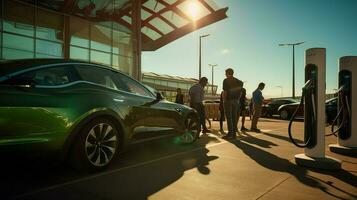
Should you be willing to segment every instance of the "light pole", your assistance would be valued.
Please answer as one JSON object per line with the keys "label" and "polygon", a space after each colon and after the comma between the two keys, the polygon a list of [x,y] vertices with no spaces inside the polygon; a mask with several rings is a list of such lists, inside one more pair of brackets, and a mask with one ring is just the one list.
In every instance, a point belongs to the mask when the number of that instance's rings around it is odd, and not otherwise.
{"label": "light pole", "polygon": [[293,43],[279,44],[279,46],[292,46],[293,48],[293,79],[292,83],[293,81],[292,90],[292,98],[295,98],[295,46],[305,43],[306,42],[299,42],[297,43]]}
{"label": "light pole", "polygon": [[275,86],[281,89],[281,97],[283,97],[283,87],[281,86]]}
{"label": "light pole", "polygon": [[203,35],[199,36],[199,79],[201,79],[201,39],[210,35],[211,34],[205,34],[207,35]]}
{"label": "light pole", "polygon": [[211,85],[212,90],[212,97],[213,95],[214,92],[213,91],[214,91],[213,87],[214,81],[214,67],[218,65],[216,64],[208,64],[211,68],[212,66],[212,87]]}

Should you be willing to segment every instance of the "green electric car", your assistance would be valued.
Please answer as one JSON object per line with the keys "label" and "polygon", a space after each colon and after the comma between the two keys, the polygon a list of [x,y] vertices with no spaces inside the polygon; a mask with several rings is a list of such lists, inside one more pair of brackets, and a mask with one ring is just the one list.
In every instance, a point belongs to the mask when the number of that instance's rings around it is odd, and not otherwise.
{"label": "green electric car", "polygon": [[197,112],[186,106],[165,101],[159,93],[155,93],[149,88],[126,75],[112,68],[102,65],[72,60],[56,59],[27,59],[0,62],[0,151],[14,151],[28,153],[33,152],[52,153],[68,159],[77,169],[92,170],[101,169],[109,165],[116,156],[130,144],[165,137],[172,134],[176,135],[180,142],[188,144],[192,143],[198,138],[200,131]]}

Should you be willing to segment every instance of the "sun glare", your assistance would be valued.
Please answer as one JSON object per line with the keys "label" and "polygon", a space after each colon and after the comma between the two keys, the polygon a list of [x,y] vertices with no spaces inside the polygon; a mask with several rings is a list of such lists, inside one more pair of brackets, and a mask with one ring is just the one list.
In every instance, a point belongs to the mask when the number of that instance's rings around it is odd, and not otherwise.
{"label": "sun glare", "polygon": [[197,20],[200,15],[201,10],[199,4],[197,0],[191,0],[187,5],[187,10],[188,14],[193,20]]}

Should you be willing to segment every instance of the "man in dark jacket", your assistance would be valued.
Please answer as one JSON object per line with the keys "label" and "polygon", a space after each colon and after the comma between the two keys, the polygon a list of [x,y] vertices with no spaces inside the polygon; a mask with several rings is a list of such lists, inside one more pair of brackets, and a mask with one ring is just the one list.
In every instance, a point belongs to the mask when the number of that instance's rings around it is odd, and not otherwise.
{"label": "man in dark jacket", "polygon": [[234,139],[236,136],[236,132],[238,132],[237,126],[236,121],[237,123],[237,117],[239,101],[241,94],[241,90],[243,86],[243,82],[233,76],[234,71],[230,68],[229,68],[225,70],[227,79],[224,79],[223,84],[223,94],[224,108],[227,122],[228,130],[228,134],[223,138],[228,139]]}

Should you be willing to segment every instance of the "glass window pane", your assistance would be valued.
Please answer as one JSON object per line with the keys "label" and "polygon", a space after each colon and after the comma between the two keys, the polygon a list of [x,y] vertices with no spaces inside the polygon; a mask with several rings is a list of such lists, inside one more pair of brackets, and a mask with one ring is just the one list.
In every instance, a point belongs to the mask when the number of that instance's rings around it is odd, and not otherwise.
{"label": "glass window pane", "polygon": [[74,76],[71,72],[73,71],[68,67],[53,67],[55,68],[50,68],[36,71],[34,74],[33,80],[39,85],[49,86],[62,85],[74,81]]}
{"label": "glass window pane", "polygon": [[31,38],[27,38],[29,37],[15,35],[4,33],[3,36],[3,46],[6,47],[13,49],[24,50],[32,52],[34,51],[34,40]]}
{"label": "glass window pane", "polygon": [[34,53],[29,51],[13,49],[5,48],[4,46],[3,51],[3,59],[17,59],[32,58],[34,57]]}
{"label": "glass window pane", "polygon": [[186,89],[186,84],[184,83],[179,83],[179,88],[184,89]]}
{"label": "glass window pane", "polygon": [[36,40],[36,52],[42,54],[46,54],[52,56],[58,57],[62,57],[62,44],[56,43],[57,42],[52,42],[41,40]]}
{"label": "glass window pane", "polygon": [[36,31],[36,37],[53,41],[63,41],[63,22],[64,20],[63,15],[61,15],[51,12],[40,9],[37,9],[36,26],[37,24]]}
{"label": "glass window pane", "polygon": [[95,23],[97,24],[92,24],[90,29],[92,41],[91,39],[91,49],[94,49],[102,51],[110,52],[111,50],[111,37],[112,39],[111,32],[111,23],[105,23],[107,24],[101,23]]}
{"label": "glass window pane", "polygon": [[157,18],[152,19],[149,23],[155,27],[164,34],[166,34],[174,30],[174,29],[161,19],[156,17]]}
{"label": "glass window pane", "polygon": [[144,20],[145,20],[152,15],[152,14],[143,9],[141,9],[141,19]]}
{"label": "glass window pane", "polygon": [[114,75],[112,71],[91,66],[76,66],[76,68],[79,74],[83,80],[97,84],[99,84],[112,89],[117,89],[117,87],[114,80]]}
{"label": "glass window pane", "polygon": [[[113,53],[118,54],[125,56],[133,56],[133,40],[131,34],[123,31],[119,29],[114,26],[113,31]],[[115,26],[115,23],[114,24]]]}
{"label": "glass window pane", "polygon": [[116,22],[113,22],[113,30],[118,30],[116,31],[123,32],[128,34],[132,33],[132,30],[124,26],[123,25]]}
{"label": "glass window pane", "polygon": [[70,20],[70,29],[71,41],[71,45],[74,45],[84,47],[88,47],[89,49],[89,21],[80,19],[80,18],[75,17],[71,17]]}
{"label": "glass window pane", "polygon": [[132,23],[132,18],[126,15],[122,17],[123,20],[130,24]]}
{"label": "glass window pane", "polygon": [[91,57],[91,62],[93,62],[102,63],[107,65],[111,65],[111,57],[109,53],[107,53],[91,50],[90,59]]}
{"label": "glass window pane", "polygon": [[130,78],[127,76],[123,75],[119,73],[117,73],[117,81],[121,84],[125,84],[129,91],[130,92],[134,94],[139,95],[151,97],[154,97],[152,93],[148,91],[148,89],[136,81],[131,78]]}
{"label": "glass window pane", "polygon": [[166,81],[161,81],[161,85],[166,86],[168,85],[168,82]]}
{"label": "glass window pane", "polygon": [[51,55],[46,54],[36,53],[35,56],[37,58],[62,58],[62,57]]}
{"label": "glass window pane", "polygon": [[181,27],[188,24],[190,22],[188,21],[175,13],[176,12],[170,11],[167,11],[161,15],[168,20],[176,26],[180,28]]}
{"label": "glass window pane", "polygon": [[82,60],[89,61],[89,49],[82,48],[76,47],[71,46],[70,49],[70,58],[73,59],[77,59]]}
{"label": "glass window pane", "polygon": [[143,78],[143,82],[146,83],[155,83],[155,80],[154,80],[150,78]]}
{"label": "glass window pane", "polygon": [[154,83],[158,85],[161,85],[161,80],[154,80]]}
{"label": "glass window pane", "polygon": [[168,82],[168,86],[171,87],[177,88],[178,87],[178,83],[172,82],[170,82],[172,81]]}
{"label": "glass window pane", "polygon": [[147,1],[142,5],[148,8],[153,11],[157,12],[163,9],[164,7],[165,9],[165,6],[159,2],[155,0],[149,0]]}
{"label": "glass window pane", "polygon": [[150,38],[150,39],[155,40],[161,37],[161,35],[155,31],[145,26],[143,28],[142,26],[141,32]]}
{"label": "glass window pane", "polygon": [[122,56],[114,54],[113,53],[112,60],[112,66],[122,72],[126,74],[130,75],[132,74],[132,70],[134,66],[133,65],[133,59],[135,58]]}
{"label": "glass window pane", "polygon": [[19,81],[17,80],[32,80],[36,85],[43,86],[53,86],[66,84],[74,81],[78,80],[76,76],[73,73],[73,69],[69,66],[63,66],[59,67],[55,67],[47,68],[29,72],[24,73],[20,75],[16,76],[8,81],[15,83]]}
{"label": "glass window pane", "polygon": [[15,1],[4,1],[4,30],[6,31],[24,35],[33,36],[34,36],[34,16],[35,12],[34,11],[34,7],[33,7],[18,3]]}

